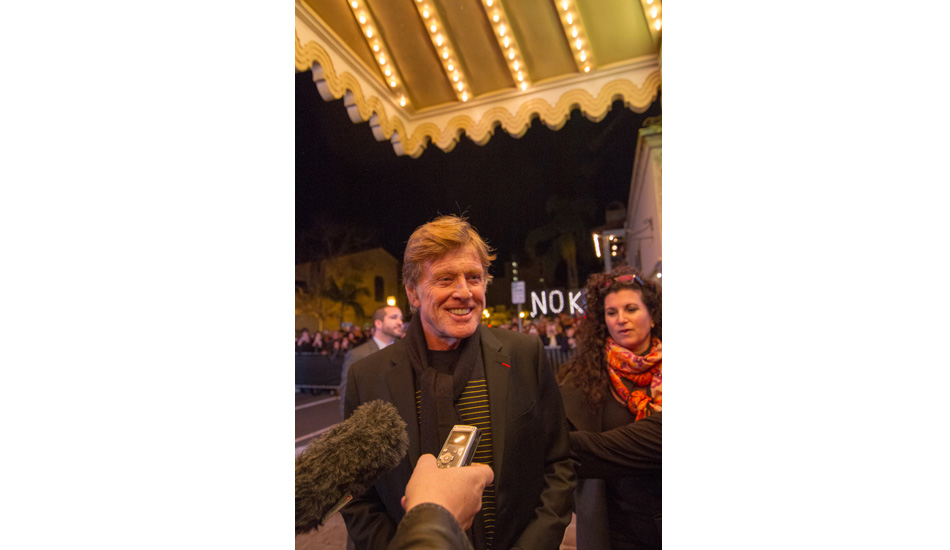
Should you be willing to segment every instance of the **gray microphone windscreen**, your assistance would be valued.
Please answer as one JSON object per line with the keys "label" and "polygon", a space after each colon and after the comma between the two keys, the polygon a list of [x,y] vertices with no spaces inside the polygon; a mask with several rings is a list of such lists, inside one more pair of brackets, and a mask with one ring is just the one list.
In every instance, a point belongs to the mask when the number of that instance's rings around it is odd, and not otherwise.
{"label": "gray microphone windscreen", "polygon": [[407,453],[408,441],[405,423],[392,403],[377,400],[366,403],[357,408],[350,417],[310,444],[296,459],[295,472],[296,534],[303,534],[319,527],[325,519],[348,495],[360,496],[383,474],[395,468]]}

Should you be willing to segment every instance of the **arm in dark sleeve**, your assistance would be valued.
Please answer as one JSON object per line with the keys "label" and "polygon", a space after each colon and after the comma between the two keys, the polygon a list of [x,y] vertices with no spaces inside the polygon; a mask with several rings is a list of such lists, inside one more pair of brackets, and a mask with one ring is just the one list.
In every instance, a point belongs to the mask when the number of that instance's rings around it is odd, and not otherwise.
{"label": "arm in dark sleeve", "polygon": [[576,463],[571,452],[567,428],[567,422],[560,393],[555,380],[553,371],[544,352],[543,343],[539,341],[537,347],[539,358],[537,374],[539,378],[539,404],[543,409],[542,417],[547,425],[545,429],[548,444],[544,467],[544,488],[540,495],[540,505],[535,510],[534,519],[518,538],[515,547],[525,549],[558,548],[563,538],[564,532],[570,522],[574,506],[574,492],[577,482],[575,471]]}
{"label": "arm in dark sleeve", "polygon": [[357,359],[356,355],[352,349],[346,353],[343,362],[341,372],[341,377],[340,386],[338,390],[340,397],[340,408],[341,418],[345,420],[347,418],[345,408],[345,399],[348,380],[347,379],[350,367]]}
{"label": "arm in dark sleeve", "polygon": [[472,550],[471,544],[467,536],[451,513],[440,505],[432,503],[423,503],[412,508],[405,516],[400,523],[395,536],[389,545],[388,550]]}
{"label": "arm in dark sleeve", "polygon": [[615,478],[628,476],[638,471],[661,469],[662,459],[662,411],[642,419],[608,431],[599,433],[578,431],[570,433],[571,445],[579,460],[578,477],[583,478]]}

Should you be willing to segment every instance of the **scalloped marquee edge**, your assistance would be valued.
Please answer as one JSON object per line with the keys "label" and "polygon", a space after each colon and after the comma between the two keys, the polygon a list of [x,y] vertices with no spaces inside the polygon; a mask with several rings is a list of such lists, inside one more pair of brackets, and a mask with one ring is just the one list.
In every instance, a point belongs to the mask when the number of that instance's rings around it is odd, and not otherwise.
{"label": "scalloped marquee edge", "polygon": [[464,132],[478,145],[485,145],[499,126],[512,136],[518,139],[524,135],[536,116],[549,128],[557,131],[566,123],[575,108],[580,109],[583,115],[596,122],[604,118],[615,100],[622,100],[626,107],[636,112],[645,112],[656,98],[661,84],[660,70],[650,73],[640,88],[625,77],[606,82],[595,97],[586,90],[578,88],[562,93],[554,106],[540,97],[523,102],[513,116],[505,107],[493,107],[486,110],[477,123],[469,114],[451,117],[442,127],[432,122],[418,124],[410,136],[405,122],[399,114],[388,115],[387,104],[397,110],[391,100],[382,100],[375,94],[364,93],[356,77],[347,72],[338,74],[329,55],[318,43],[312,42],[302,45],[295,31],[295,66],[297,71],[313,70],[315,84],[325,101],[343,98],[353,122],[368,121],[377,141],[390,140],[397,155],[420,156],[429,142],[433,143],[445,152],[453,150]]}

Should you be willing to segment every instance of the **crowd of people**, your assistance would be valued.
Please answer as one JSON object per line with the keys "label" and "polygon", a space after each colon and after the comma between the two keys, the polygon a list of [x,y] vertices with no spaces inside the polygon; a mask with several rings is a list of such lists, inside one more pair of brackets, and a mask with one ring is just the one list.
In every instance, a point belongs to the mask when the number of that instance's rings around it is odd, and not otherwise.
{"label": "crowd of people", "polygon": [[[317,353],[333,356],[345,356],[347,352],[369,341],[375,332],[375,326],[367,325],[362,328],[356,325],[348,325],[336,330],[311,331],[304,326],[295,336],[295,352]],[[562,314],[558,316],[544,316],[522,321],[520,332],[539,336],[546,347],[556,347],[566,351],[575,349],[577,340],[575,335],[582,318]],[[516,320],[509,323],[503,323],[498,328],[514,331],[520,331]]]}
{"label": "crowd of people", "polygon": [[302,328],[295,338],[295,352],[318,353],[334,357],[343,356],[350,350],[366,342],[372,335],[372,330],[365,330],[355,325],[335,330],[311,331],[307,328]]}

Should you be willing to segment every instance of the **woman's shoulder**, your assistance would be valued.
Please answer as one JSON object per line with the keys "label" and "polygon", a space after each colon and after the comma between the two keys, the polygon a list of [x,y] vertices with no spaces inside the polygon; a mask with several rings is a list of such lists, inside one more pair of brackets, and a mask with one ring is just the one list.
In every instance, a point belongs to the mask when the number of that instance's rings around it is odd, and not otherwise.
{"label": "woman's shoulder", "polygon": [[569,368],[570,364],[565,364],[562,368],[563,376],[559,377],[558,385],[563,399],[566,401],[581,401],[585,400],[585,395],[578,382],[577,369]]}

